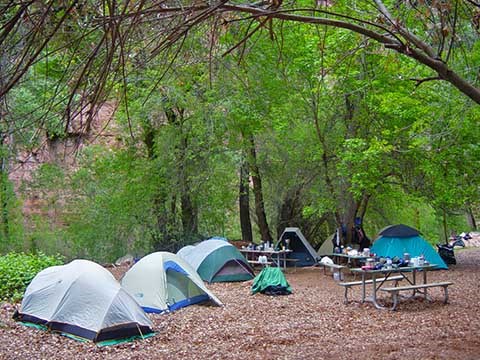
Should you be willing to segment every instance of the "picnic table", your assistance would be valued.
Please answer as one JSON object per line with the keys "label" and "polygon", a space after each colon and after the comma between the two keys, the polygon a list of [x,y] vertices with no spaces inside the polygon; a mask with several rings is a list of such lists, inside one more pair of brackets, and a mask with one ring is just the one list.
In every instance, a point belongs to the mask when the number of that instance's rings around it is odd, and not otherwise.
{"label": "picnic table", "polygon": [[355,255],[351,255],[343,253],[332,253],[325,256],[332,258],[334,263],[333,264],[325,263],[320,262],[319,265],[324,267],[324,273],[327,266],[334,271],[339,272],[339,279],[343,280],[342,271],[344,269],[350,269],[355,267],[359,267],[368,259],[373,257],[370,256],[357,254]]}
{"label": "picnic table", "polygon": [[328,255],[326,255],[333,258],[334,259],[334,263],[341,265],[341,263],[346,263],[346,266],[350,268],[355,267],[359,267],[360,264],[370,258],[372,257],[370,256],[362,255],[356,254],[358,255],[352,255],[341,253],[333,253]]}
{"label": "picnic table", "polygon": [[248,262],[253,265],[262,264],[258,260],[259,256],[266,256],[268,260],[268,263],[275,264],[278,268],[282,267],[285,271],[287,265],[287,261],[295,260],[297,259],[288,259],[287,255],[293,251],[289,249],[282,250],[266,249],[261,250],[257,249],[251,249],[243,248],[239,250],[245,257]]}
{"label": "picnic table", "polygon": [[[434,287],[443,287],[445,296],[444,303],[448,303],[448,286],[453,284],[449,281],[428,283],[427,278],[427,273],[431,270],[436,268],[437,264],[426,264],[419,266],[391,267],[385,267],[381,269],[371,269],[353,268],[350,272],[361,274],[361,281],[346,283],[340,283],[338,284],[345,287],[345,302],[348,302],[347,293],[349,288],[356,286],[362,286],[362,295],[361,302],[369,301],[373,303],[377,309],[386,309],[389,308],[379,303],[377,295],[379,290],[392,294],[393,304],[389,309],[394,311],[398,305],[399,297],[399,293],[403,291],[411,291],[409,298],[413,298],[418,294],[422,295],[426,300],[428,298],[427,289]],[[367,285],[371,285],[371,296],[366,298],[366,291]],[[381,287],[386,283],[392,281],[396,282],[393,287]],[[421,272],[423,281],[422,283],[417,283],[417,274]],[[407,284],[404,286],[398,286],[398,282],[405,280]],[[367,279],[367,275],[372,278]]]}

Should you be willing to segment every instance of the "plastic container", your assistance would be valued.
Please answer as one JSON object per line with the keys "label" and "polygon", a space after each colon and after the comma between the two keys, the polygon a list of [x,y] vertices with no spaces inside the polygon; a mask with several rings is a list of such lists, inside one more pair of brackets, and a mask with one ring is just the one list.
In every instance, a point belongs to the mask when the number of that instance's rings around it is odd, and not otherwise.
{"label": "plastic container", "polygon": [[418,261],[418,265],[420,266],[424,266],[425,262],[425,258],[423,254],[421,255],[420,256]]}
{"label": "plastic container", "polygon": [[344,280],[343,275],[343,273],[338,271],[337,271],[333,273],[333,279],[336,281],[342,281]]}
{"label": "plastic container", "polygon": [[411,262],[412,266],[417,267],[419,266],[419,259],[418,257],[414,257]]}

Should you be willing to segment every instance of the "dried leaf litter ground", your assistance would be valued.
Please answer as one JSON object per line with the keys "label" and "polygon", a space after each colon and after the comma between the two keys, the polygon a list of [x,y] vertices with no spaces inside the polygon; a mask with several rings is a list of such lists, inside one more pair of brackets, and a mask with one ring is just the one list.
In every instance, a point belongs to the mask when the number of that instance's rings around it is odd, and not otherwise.
{"label": "dried leaf litter ground", "polygon": [[[443,305],[442,289],[432,289],[433,303],[419,299],[402,302],[395,312],[375,310],[370,304],[354,303],[343,305],[343,289],[319,268],[305,268],[285,274],[295,293],[289,296],[271,297],[260,294],[250,295],[251,282],[209,284],[209,288],[223,301],[224,307],[191,306],[167,315],[151,315],[157,335],[149,339],[115,346],[99,347],[91,343],[80,343],[62,336],[22,326],[10,319],[18,304],[2,304],[0,311],[0,359],[228,359],[425,359],[480,359],[480,249],[459,250],[456,255],[458,264],[447,271],[429,272],[429,280],[450,280],[455,283],[450,288],[450,305]],[[111,271],[119,278],[126,268],[116,268]],[[352,292],[352,299],[360,298],[360,292],[358,288]]]}

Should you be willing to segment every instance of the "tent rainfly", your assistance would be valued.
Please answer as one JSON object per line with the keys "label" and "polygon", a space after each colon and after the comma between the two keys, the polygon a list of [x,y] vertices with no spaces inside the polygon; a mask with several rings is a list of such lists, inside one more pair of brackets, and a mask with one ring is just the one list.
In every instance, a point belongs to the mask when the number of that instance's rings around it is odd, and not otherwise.
{"label": "tent rainfly", "polygon": [[210,282],[223,282],[244,281],[253,279],[254,275],[253,270],[244,257],[237,248],[225,240],[215,239],[209,239],[202,242],[193,247],[187,246],[179,250],[177,254],[193,267],[204,281]]}
{"label": "tent rainfly", "polygon": [[129,269],[121,280],[122,286],[133,296],[146,312],[150,312],[161,313],[174,310],[191,305],[201,303],[208,303],[214,305],[221,306],[222,304],[205,286],[202,280],[195,270],[179,256],[168,252],[156,252],[146,256],[140,260]]}
{"label": "tent rainfly", "polygon": [[325,240],[317,251],[317,254],[320,258],[324,256],[330,255],[334,253],[334,243],[337,241],[341,241],[336,239],[338,239],[337,231],[331,235]]}
{"label": "tent rainfly", "polygon": [[75,260],[66,265],[49,267],[38,273],[26,289],[19,312],[14,315],[15,319],[19,321],[45,327],[50,330],[61,333],[74,338],[81,338],[97,342],[122,339],[138,336],[153,335],[152,323],[145,313],[138,304],[120,285],[110,272],[96,263],[86,260]]}
{"label": "tent rainfly", "polygon": [[425,258],[429,263],[438,265],[437,268],[442,269],[447,269],[448,267],[440,256],[435,250],[420,234],[418,230],[402,224],[397,225],[392,225],[385,228],[380,231],[379,236],[374,242],[370,251],[381,256],[398,257],[402,258],[404,253],[408,253],[412,257],[417,257],[423,254]]}
{"label": "tent rainfly", "polygon": [[302,233],[299,228],[293,227],[287,227],[284,231],[275,245],[275,248],[281,248],[282,245],[293,251],[289,253],[287,258],[293,259],[297,259],[297,266],[310,266],[314,265],[318,262],[319,256],[311,245]]}

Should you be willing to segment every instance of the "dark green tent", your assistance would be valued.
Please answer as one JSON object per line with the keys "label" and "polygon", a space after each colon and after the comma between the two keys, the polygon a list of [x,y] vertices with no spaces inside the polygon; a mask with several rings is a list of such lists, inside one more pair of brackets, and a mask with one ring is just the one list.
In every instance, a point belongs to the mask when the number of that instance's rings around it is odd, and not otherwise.
{"label": "dark green tent", "polygon": [[204,281],[210,282],[227,282],[251,280],[254,276],[253,270],[245,258],[236,247],[224,240],[214,239],[210,239],[201,242],[195,246],[187,246],[179,250],[177,254],[193,267]]}

